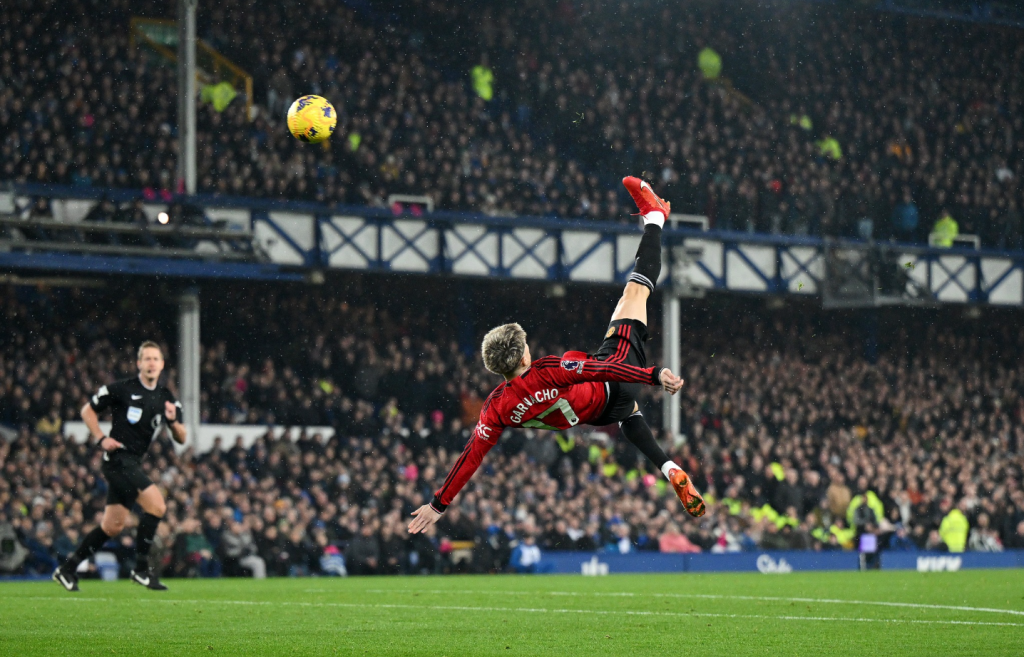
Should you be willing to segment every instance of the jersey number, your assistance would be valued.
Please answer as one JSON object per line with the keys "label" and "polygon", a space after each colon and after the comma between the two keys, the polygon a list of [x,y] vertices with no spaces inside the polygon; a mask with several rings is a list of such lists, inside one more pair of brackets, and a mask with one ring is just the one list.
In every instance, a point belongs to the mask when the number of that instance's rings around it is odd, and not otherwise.
{"label": "jersey number", "polygon": [[546,424],[540,421],[556,410],[561,412],[570,426],[574,426],[580,422],[579,418],[569,404],[564,398],[560,398],[558,401],[534,418],[523,423],[521,427],[528,428],[533,428],[557,431],[557,428]]}

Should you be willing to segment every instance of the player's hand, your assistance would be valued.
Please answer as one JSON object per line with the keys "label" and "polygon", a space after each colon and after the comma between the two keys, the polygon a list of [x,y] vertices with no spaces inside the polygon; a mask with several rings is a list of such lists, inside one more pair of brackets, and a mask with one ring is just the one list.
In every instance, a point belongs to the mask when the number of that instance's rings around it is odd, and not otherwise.
{"label": "player's hand", "polygon": [[99,443],[99,447],[105,451],[110,452],[124,447],[122,443],[108,436],[106,436],[101,439]]}
{"label": "player's hand", "polygon": [[169,401],[165,401],[165,416],[169,425],[176,420],[177,414],[176,408],[174,404]]}
{"label": "player's hand", "polygon": [[408,524],[408,530],[410,534],[414,534],[421,533],[434,524],[440,519],[441,515],[428,504],[425,504],[411,514],[415,518]]}
{"label": "player's hand", "polygon": [[663,389],[673,395],[680,391],[684,384],[683,379],[673,374],[669,369],[665,368],[661,372],[659,376]]}

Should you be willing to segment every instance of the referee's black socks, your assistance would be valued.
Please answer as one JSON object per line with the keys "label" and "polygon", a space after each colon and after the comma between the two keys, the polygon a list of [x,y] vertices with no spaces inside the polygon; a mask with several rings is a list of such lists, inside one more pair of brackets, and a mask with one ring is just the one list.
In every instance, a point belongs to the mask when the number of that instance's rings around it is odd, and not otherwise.
{"label": "referee's black socks", "polygon": [[78,565],[95,554],[110,537],[104,532],[100,526],[96,526],[92,531],[87,534],[78,547],[68,560],[63,567],[67,570],[72,572],[77,569]]}
{"label": "referee's black socks", "polygon": [[136,541],[137,556],[135,569],[138,573],[149,569],[148,556],[161,518],[145,512],[141,517],[137,528]]}
{"label": "referee's black socks", "polygon": [[661,243],[662,227],[655,222],[645,223],[644,233],[637,251],[634,269],[626,280],[643,285],[653,292],[661,271]]}

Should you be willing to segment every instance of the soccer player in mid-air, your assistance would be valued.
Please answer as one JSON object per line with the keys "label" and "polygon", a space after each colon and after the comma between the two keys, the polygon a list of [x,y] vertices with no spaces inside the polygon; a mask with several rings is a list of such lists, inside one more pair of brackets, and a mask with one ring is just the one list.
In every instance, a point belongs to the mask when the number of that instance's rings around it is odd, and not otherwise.
{"label": "soccer player in mid-air", "polygon": [[484,456],[497,442],[505,428],[531,428],[561,431],[580,424],[601,426],[617,422],[623,434],[668,478],[687,511],[696,518],[705,514],[705,503],[686,473],[664,453],[639,410],[636,397],[641,385],[660,385],[672,395],[682,388],[684,381],[666,368],[647,367],[644,343],[648,339],[646,303],[661,272],[661,233],[671,206],[656,195],[648,183],[632,176],[622,180],[639,209],[645,227],[633,270],[613,314],[602,345],[593,355],[577,351],[532,360],[524,330],[516,323],[500,326],[485,334],[481,352],[486,369],[506,379],[485,399],[478,422],[466,447],[431,501],[414,511],[408,530],[415,535],[438,521],[450,503],[477,470]]}
{"label": "soccer player in mid-air", "polygon": [[[81,411],[81,415],[99,449],[103,450],[102,473],[108,485],[107,500],[101,524],[90,532],[67,561],[54,572],[53,579],[69,591],[79,591],[77,569],[82,562],[92,556],[110,538],[116,537],[123,529],[133,506],[137,501],[143,512],[138,525],[136,538],[137,556],[136,565],[131,574],[132,581],[153,590],[166,590],[149,564],[148,555],[160,521],[167,509],[163,495],[142,469],[141,462],[151,443],[167,427],[176,443],[185,444],[186,430],[181,421],[181,405],[167,388],[157,383],[164,366],[162,350],[155,342],[146,341],[139,347],[137,357],[138,376],[101,387]],[[109,436],[104,435],[99,425],[99,413],[109,408],[112,413],[112,427]]]}

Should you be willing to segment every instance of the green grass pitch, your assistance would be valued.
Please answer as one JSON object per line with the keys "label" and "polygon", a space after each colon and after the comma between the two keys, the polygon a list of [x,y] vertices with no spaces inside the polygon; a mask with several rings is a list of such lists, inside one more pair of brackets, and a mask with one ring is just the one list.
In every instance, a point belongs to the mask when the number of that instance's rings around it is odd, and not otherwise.
{"label": "green grass pitch", "polygon": [[1024,569],[951,573],[882,572],[852,573],[573,576],[500,576],[245,580],[169,580],[170,591],[157,594],[127,582],[82,581],[82,592],[70,595],[53,582],[0,583],[0,655],[448,655],[452,657],[491,655],[1024,655]]}

